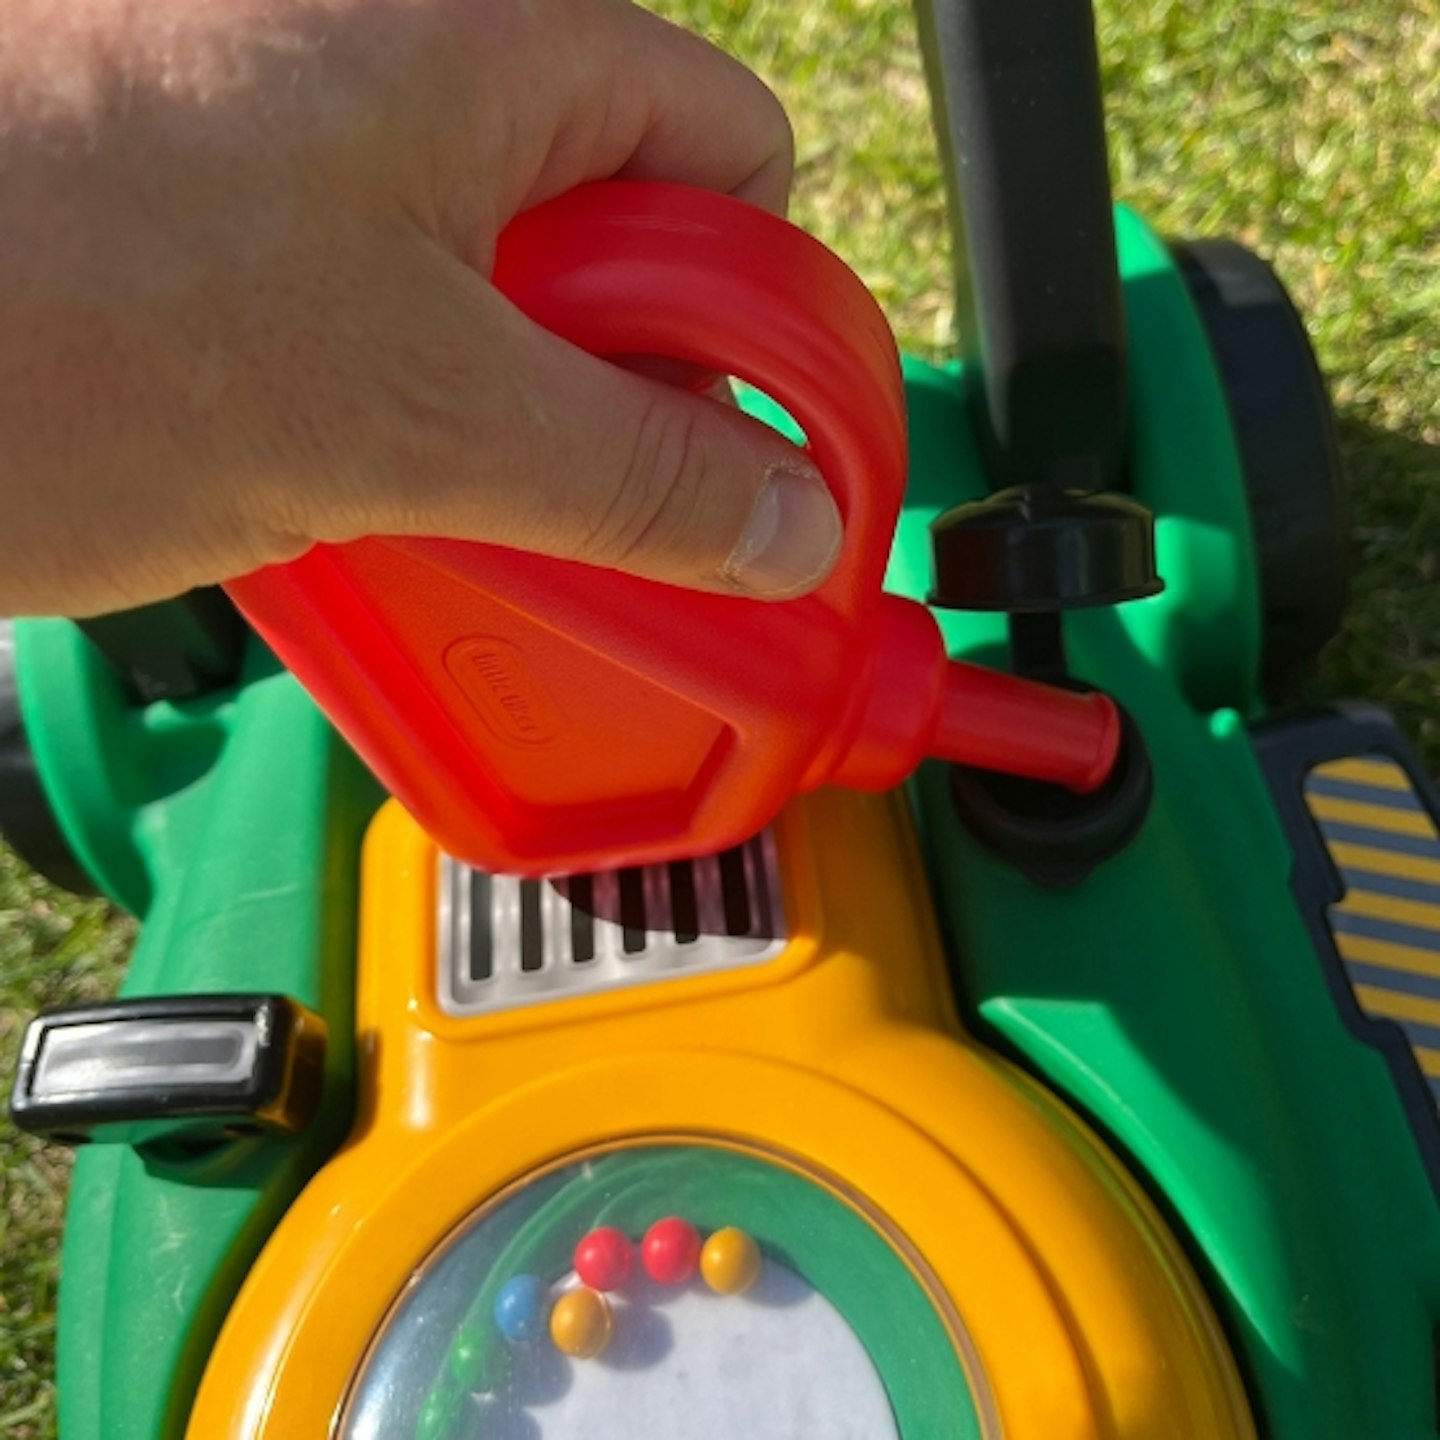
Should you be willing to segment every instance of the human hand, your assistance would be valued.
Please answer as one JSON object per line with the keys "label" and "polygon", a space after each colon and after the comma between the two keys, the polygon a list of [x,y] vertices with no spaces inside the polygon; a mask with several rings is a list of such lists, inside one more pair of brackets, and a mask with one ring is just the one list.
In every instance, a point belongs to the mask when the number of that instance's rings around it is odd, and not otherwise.
{"label": "human hand", "polygon": [[791,134],[780,106],[757,79],[708,44],[620,0],[124,0],[6,0],[0,33],[0,612],[84,615],[139,604],[297,556],[314,543],[390,533],[484,540],[617,567],[696,588],[778,597],[803,592],[826,575],[839,549],[840,519],[820,478],[797,449],[730,408],[596,361],[530,323],[487,283],[497,235],[516,213],[587,180],[617,175],[700,184],[783,213],[791,174]]}

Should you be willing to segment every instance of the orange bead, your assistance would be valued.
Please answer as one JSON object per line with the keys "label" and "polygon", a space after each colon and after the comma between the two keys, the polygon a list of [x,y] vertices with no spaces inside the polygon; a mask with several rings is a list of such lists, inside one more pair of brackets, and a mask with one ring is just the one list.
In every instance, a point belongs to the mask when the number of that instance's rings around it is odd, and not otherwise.
{"label": "orange bead", "polygon": [[605,1349],[612,1335],[612,1319],[609,1305],[601,1294],[586,1286],[563,1293],[556,1301],[550,1314],[550,1331],[553,1342],[561,1352],[574,1358],[587,1359],[597,1356]]}
{"label": "orange bead", "polygon": [[759,1247],[750,1235],[735,1227],[726,1227],[710,1236],[702,1249],[700,1267],[704,1280],[713,1291],[723,1295],[743,1294],[754,1285],[760,1273],[761,1257]]}

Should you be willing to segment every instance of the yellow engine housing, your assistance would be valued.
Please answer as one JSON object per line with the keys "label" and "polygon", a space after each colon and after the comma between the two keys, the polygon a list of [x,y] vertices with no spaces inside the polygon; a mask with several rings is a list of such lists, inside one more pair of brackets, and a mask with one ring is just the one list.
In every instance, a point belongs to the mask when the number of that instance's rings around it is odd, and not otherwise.
{"label": "yellow engine housing", "polygon": [[793,802],[775,828],[789,938],[776,957],[757,964],[473,1015],[446,1014],[437,993],[439,850],[393,801],[377,815],[364,849],[358,998],[359,1108],[351,1136],[283,1217],[240,1293],[209,1362],[189,1427],[190,1440],[306,1440],[332,1434],[369,1345],[411,1277],[483,1203],[540,1170],[599,1147],[678,1139],[731,1146],[794,1162],[861,1209],[935,1295],[950,1327],[985,1434],[1026,1440],[1251,1440],[1255,1429],[1229,1348],[1184,1254],[1145,1195],[1097,1137],[1053,1096],[963,1031],[957,1015],[904,798],[826,791]]}

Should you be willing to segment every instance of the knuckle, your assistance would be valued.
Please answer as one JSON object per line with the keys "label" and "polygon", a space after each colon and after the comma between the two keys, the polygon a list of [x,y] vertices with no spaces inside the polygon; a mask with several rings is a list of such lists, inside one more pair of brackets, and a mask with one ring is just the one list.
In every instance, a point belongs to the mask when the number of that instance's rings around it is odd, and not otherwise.
{"label": "knuckle", "polygon": [[789,115],[775,92],[761,81],[768,112],[773,161],[784,168],[788,174],[793,169],[796,150],[795,135]]}
{"label": "knuckle", "polygon": [[686,548],[684,538],[693,533],[705,490],[709,459],[699,419],[688,407],[668,402],[654,402],[643,414],[617,488],[592,537],[596,551],[614,563],[622,564],[638,553],[659,549]]}

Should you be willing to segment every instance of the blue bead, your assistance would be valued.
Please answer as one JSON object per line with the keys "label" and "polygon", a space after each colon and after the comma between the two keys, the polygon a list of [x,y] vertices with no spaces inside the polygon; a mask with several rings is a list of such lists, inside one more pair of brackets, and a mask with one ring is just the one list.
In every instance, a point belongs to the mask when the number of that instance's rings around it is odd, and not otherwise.
{"label": "blue bead", "polygon": [[508,1281],[502,1288],[496,1298],[493,1309],[495,1323],[506,1339],[515,1342],[524,1342],[538,1339],[544,1334],[549,1306],[548,1288],[538,1276],[531,1274],[521,1274]]}

